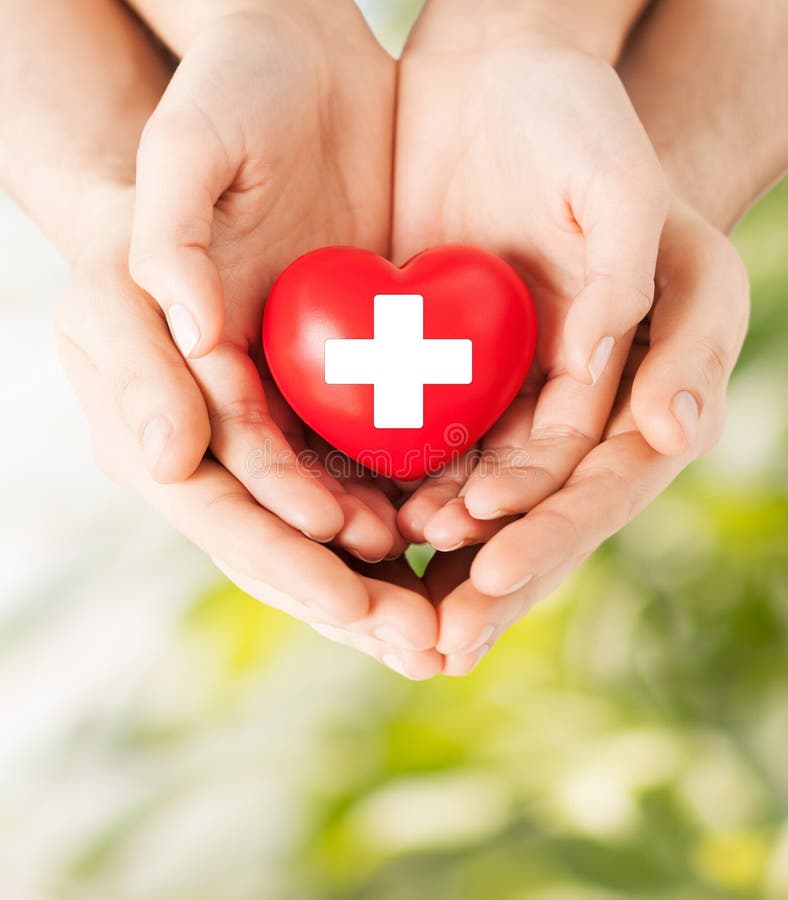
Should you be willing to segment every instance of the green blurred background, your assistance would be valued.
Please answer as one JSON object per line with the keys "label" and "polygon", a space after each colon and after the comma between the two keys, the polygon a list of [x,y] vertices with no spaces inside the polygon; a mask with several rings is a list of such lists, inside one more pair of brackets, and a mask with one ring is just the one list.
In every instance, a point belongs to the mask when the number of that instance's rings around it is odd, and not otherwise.
{"label": "green blurred background", "polygon": [[[632,525],[605,545],[562,589],[503,637],[471,678],[412,684],[255,602],[212,575],[193,550],[157,526],[103,528],[59,585],[50,584],[22,611],[0,618],[0,693],[18,687],[0,722],[0,766],[17,725],[47,695],[39,718],[61,724],[0,769],[0,896],[15,900],[443,900],[620,900],[627,897],[696,900],[788,899],[788,219],[788,181],[760,201],[734,234],[753,281],[753,314],[750,334],[731,389],[729,423],[723,443],[710,457],[692,467]],[[118,664],[62,689],[46,645],[34,649],[45,677],[8,668],[15,653],[29,659],[44,621],[51,632],[72,627],[78,637],[57,657],[65,678],[94,641]],[[156,582],[162,595],[178,602],[147,603],[152,575],[124,600],[129,575],[113,573],[114,558],[134,557],[136,541],[146,541],[136,560],[143,571],[166,565],[172,578]],[[83,606],[96,572],[109,571],[99,602],[117,618],[111,640],[97,626],[99,605]],[[133,632],[145,655],[124,658],[124,619],[142,608],[149,618]],[[59,535],[78,545],[66,508]],[[394,47],[400,22],[382,23]]]}

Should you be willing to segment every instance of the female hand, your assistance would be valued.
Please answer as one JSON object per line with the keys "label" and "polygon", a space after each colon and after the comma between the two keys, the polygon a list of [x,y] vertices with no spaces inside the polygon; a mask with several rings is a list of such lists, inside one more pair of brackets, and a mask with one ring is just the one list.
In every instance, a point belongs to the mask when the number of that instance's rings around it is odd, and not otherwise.
{"label": "female hand", "polygon": [[[188,50],[144,132],[138,156],[137,193],[130,258],[131,275],[159,304],[206,402],[212,453],[261,505],[317,541],[332,541],[367,561],[399,553],[405,547],[395,528],[395,510],[384,493],[364,482],[331,480],[319,464],[304,472],[296,456],[309,450],[304,426],[286,408],[268,377],[264,389],[259,374],[267,375],[260,342],[263,304],[274,279],[291,260],[312,249],[329,244],[349,244],[387,252],[389,235],[390,177],[395,77],[394,61],[380,48],[353,3],[342,1],[328,16],[312,2],[259,4],[260,12],[222,16],[205,27]],[[164,454],[189,461],[173,468],[175,476],[189,470],[204,449],[205,437],[176,426],[162,407],[160,430],[167,431]]]}
{"label": "female hand", "polygon": [[[480,465],[468,479],[463,465],[426,481],[399,513],[400,529],[409,540],[427,540],[444,550],[484,540],[499,527],[493,520],[536,504],[561,487],[577,464],[599,442],[614,399],[634,329],[652,305],[655,259],[669,198],[659,164],[615,71],[608,64],[558,38],[527,26],[513,4],[497,4],[502,11],[481,16],[470,2],[429,3],[407,45],[401,65],[397,142],[393,244],[395,258],[401,261],[425,246],[455,242],[480,245],[507,258],[522,274],[533,294],[541,327],[533,368],[514,403],[481,446],[496,455],[489,463],[498,477],[483,477],[489,467]],[[447,516],[434,515],[448,502]]]}

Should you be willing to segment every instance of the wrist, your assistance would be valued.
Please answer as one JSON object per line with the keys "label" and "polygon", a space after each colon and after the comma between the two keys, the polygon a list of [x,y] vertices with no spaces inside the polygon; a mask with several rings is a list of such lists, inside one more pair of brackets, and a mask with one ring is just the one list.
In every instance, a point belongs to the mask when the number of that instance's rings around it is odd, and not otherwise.
{"label": "wrist", "polygon": [[788,153],[788,129],[777,113],[788,74],[788,58],[783,50],[788,31],[788,18],[781,0],[762,5],[742,4],[734,0],[706,0],[697,3],[663,0],[629,42],[617,70],[658,154],[673,189],[718,228],[728,232],[755,199],[783,174]]}
{"label": "wrist", "polygon": [[563,0],[525,0],[521,4],[532,32],[551,40],[559,41],[575,49],[604,60],[612,65],[618,60],[630,30],[647,3],[642,0]]}
{"label": "wrist", "polygon": [[[728,167],[715,151],[714,146],[701,146],[670,139],[660,140],[659,135],[650,132],[658,156],[672,193],[716,229],[728,234],[750,204],[762,190],[754,186],[745,167]],[[726,190],[720,190],[721,183],[726,185]]]}
{"label": "wrist", "polygon": [[[245,23],[268,22],[286,19],[307,27],[316,27],[327,20],[325,0],[288,0],[287,4],[278,0],[193,0],[132,0],[132,4],[137,12],[177,56],[183,56],[200,35],[214,27],[220,21],[237,22],[241,28]],[[332,0],[330,20],[335,20],[349,13],[360,16],[353,0]]]}
{"label": "wrist", "polygon": [[630,30],[647,4],[647,0],[428,0],[422,18],[433,18],[444,29],[449,22],[454,34],[450,38],[463,44],[473,40],[488,43],[504,41],[512,35],[526,36],[548,44],[560,44],[602,59],[612,64],[617,61]]}

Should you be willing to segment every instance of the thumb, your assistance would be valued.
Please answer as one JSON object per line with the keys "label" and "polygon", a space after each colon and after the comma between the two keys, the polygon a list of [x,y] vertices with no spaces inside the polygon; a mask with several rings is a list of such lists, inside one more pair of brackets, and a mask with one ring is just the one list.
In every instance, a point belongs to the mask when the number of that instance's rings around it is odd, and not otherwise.
{"label": "thumb", "polygon": [[[183,481],[191,476],[203,458],[210,440],[210,425],[205,402],[183,359],[173,345],[159,311],[123,271],[124,263],[118,263],[114,269],[75,278],[60,303],[56,328],[61,357],[79,356],[89,364],[97,387],[112,396],[122,418],[138,448],[147,469],[156,481],[166,483]],[[113,478],[117,467],[114,459],[98,460],[102,468]]]}
{"label": "thumb", "polygon": [[724,236],[704,224],[678,230],[669,223],[660,262],[660,283],[664,285],[652,314],[649,349],[635,376],[632,392],[632,413],[639,430],[654,449],[666,455],[701,454],[708,452],[718,441],[724,424],[725,398],[728,381],[746,334],[749,305],[749,290],[746,270],[734,248]]}
{"label": "thumb", "polygon": [[145,129],[138,153],[135,211],[129,262],[129,269],[135,281],[153,297],[165,313],[174,340],[184,357],[200,357],[209,352],[219,340],[224,324],[224,302],[219,272],[208,254],[211,241],[214,205],[231,179],[226,170],[227,155],[212,129],[190,116],[179,117],[162,105],[153,115]]}
{"label": "thumb", "polygon": [[597,179],[576,212],[585,240],[585,285],[569,310],[563,330],[568,373],[582,383],[595,383],[604,370],[616,343],[633,329],[651,308],[654,294],[654,273],[661,232],[665,221],[668,201],[664,178],[655,159],[654,165],[642,165],[623,170],[628,173]]}

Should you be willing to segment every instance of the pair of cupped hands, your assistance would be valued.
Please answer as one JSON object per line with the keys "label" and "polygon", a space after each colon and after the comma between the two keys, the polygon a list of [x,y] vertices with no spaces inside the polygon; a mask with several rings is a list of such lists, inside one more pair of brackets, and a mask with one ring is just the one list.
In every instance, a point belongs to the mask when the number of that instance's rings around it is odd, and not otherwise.
{"label": "pair of cupped hands", "polygon": [[[443,16],[429,4],[398,63],[382,50],[353,4],[334,4],[328,16],[311,5],[283,4],[275,14],[228,16],[215,22],[190,46],[142,135],[135,192],[110,199],[103,239],[81,256],[58,316],[62,358],[88,414],[98,464],[112,477],[137,491],[210,555],[241,589],[415,679],[469,672],[502,633],[658,494],[689,461],[712,447],[722,430],[726,384],[746,329],[746,275],[727,239],[670,194],[655,154],[614,68],[562,41],[537,35],[511,21],[495,27]],[[422,249],[451,243],[478,245],[504,257],[520,272],[534,296],[540,328],[535,360],[520,393],[480,446],[496,463],[471,470],[464,459],[415,485],[397,485],[378,478],[336,478],[320,465],[329,449],[289,410],[267,372],[261,348],[261,320],[267,293],[278,274],[297,256],[326,245],[370,248],[400,264]],[[429,542],[439,551],[419,579],[402,556],[413,543]],[[293,464],[264,473],[251,462],[262,449]],[[308,473],[295,461],[308,447],[317,461]]]}

